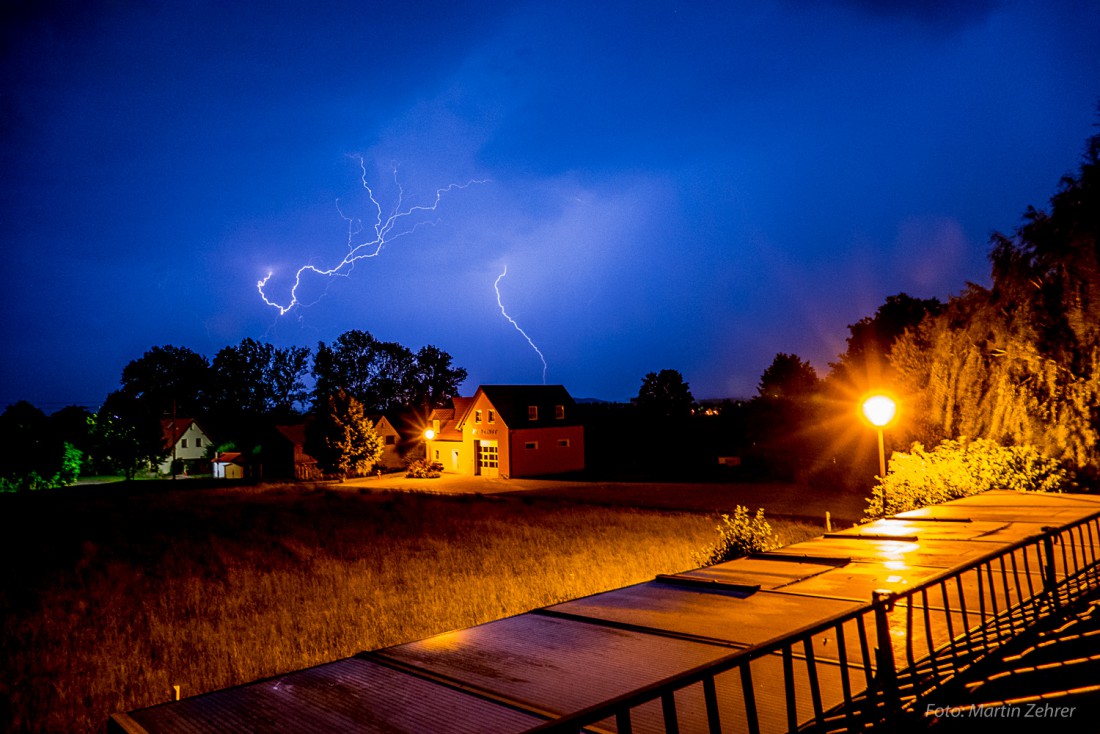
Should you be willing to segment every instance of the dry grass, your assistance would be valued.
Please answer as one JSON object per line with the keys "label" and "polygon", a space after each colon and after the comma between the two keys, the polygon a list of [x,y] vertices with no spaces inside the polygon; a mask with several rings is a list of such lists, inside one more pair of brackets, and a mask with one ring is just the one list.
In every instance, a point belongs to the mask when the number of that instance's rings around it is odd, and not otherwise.
{"label": "dry grass", "polygon": [[[488,498],[366,493],[353,490],[295,487],[183,490],[116,485],[0,500],[0,544],[5,560],[0,591],[0,668],[0,721],[8,731],[102,732],[108,714],[170,700],[173,684],[191,695],[486,621],[692,567],[691,555],[714,540],[714,519],[699,515]],[[789,542],[821,531],[775,523]]]}

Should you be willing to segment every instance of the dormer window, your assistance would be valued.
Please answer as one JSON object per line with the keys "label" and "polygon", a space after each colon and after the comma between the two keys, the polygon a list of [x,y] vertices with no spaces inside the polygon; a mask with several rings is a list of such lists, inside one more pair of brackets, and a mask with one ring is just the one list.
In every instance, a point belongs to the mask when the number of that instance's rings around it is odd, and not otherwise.
{"label": "dormer window", "polygon": [[538,410],[537,406],[532,405],[528,407],[528,419],[531,421],[538,421]]}
{"label": "dormer window", "polygon": [[555,405],[555,418],[558,420],[564,420],[565,416],[565,405]]}

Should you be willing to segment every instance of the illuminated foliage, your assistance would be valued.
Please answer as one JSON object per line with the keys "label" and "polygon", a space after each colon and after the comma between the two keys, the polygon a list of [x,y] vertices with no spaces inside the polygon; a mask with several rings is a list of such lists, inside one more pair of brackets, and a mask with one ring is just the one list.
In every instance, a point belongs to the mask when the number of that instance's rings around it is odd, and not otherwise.
{"label": "illuminated foliage", "polygon": [[694,559],[702,566],[707,566],[741,557],[751,553],[769,550],[779,546],[779,539],[764,516],[764,508],[759,508],[754,516],[750,517],[746,507],[739,505],[735,508],[733,515],[722,514],[716,528],[718,539],[715,544]]}
{"label": "illuminated foliage", "polygon": [[964,435],[981,436],[1001,443],[1032,446],[1095,478],[1100,459],[1100,138],[1091,139],[1079,175],[1063,179],[1060,191],[1052,198],[1050,213],[1028,209],[1024,224],[1012,238],[996,234],[991,255],[993,286],[988,290],[973,285],[949,303],[945,311],[902,336],[890,356],[900,383],[912,397],[923,423],[912,426],[912,438],[928,442]]}
{"label": "illuminated foliage", "polygon": [[327,398],[323,408],[306,428],[306,451],[317,459],[319,467],[327,474],[338,474],[342,479],[348,475],[369,471],[381,457],[384,447],[383,441],[366,415],[362,404],[344,390],[339,390]]}
{"label": "illuminated foliage", "polygon": [[895,452],[890,460],[887,475],[873,490],[865,515],[868,519],[882,517],[884,497],[887,515],[894,514],[995,489],[1022,491],[1061,491],[1067,488],[1070,478],[1057,461],[1044,457],[1032,446],[1003,446],[986,439],[969,439],[962,437],[957,440],[945,440],[932,450],[926,450],[922,444],[916,442],[909,452]]}

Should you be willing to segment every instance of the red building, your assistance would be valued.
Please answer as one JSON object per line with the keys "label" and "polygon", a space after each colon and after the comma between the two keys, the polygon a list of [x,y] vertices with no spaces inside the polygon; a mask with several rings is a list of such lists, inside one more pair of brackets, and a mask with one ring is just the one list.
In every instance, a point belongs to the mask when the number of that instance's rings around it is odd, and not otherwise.
{"label": "red building", "polygon": [[584,467],[584,433],[574,402],[563,386],[491,385],[480,387],[472,398],[454,398],[450,407],[433,411],[431,415],[431,438],[426,438],[428,457],[441,463],[445,472],[492,477],[528,477],[582,471]]}

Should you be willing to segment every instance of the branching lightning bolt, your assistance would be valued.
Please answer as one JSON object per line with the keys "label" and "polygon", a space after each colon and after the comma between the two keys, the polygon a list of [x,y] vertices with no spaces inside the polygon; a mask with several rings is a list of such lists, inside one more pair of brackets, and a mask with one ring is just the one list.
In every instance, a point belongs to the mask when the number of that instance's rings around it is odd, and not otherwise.
{"label": "branching lightning bolt", "polygon": [[384,215],[382,206],[368,182],[364,159],[359,157],[362,184],[375,210],[375,220],[372,227],[373,239],[356,244],[356,237],[362,233],[365,227],[361,219],[344,215],[337,200],[337,210],[348,223],[348,252],[337,264],[329,268],[323,268],[310,264],[304,265],[296,271],[289,303],[283,305],[268,298],[265,288],[274,272],[270,272],[257,283],[257,289],[264,303],[278,310],[280,317],[301,304],[298,298],[298,291],[304,274],[308,271],[320,276],[348,276],[357,261],[378,256],[386,244],[400,237],[410,234],[422,225],[436,223],[426,219],[412,220],[416,215],[435,212],[446,193],[486,182],[482,180],[471,180],[463,184],[453,184],[437,189],[432,203],[404,207],[404,192],[394,167],[393,174],[398,193],[397,200],[390,214]]}
{"label": "branching lightning bolt", "polygon": [[498,305],[502,314],[525,339],[532,348],[536,352],[542,363],[543,368],[542,373],[542,383],[546,385],[546,377],[548,366],[545,357],[529,336],[505,310],[501,298],[499,286],[500,281],[504,278],[507,272],[507,267],[505,264],[504,270],[497,278],[494,283],[494,288],[496,295]]}

